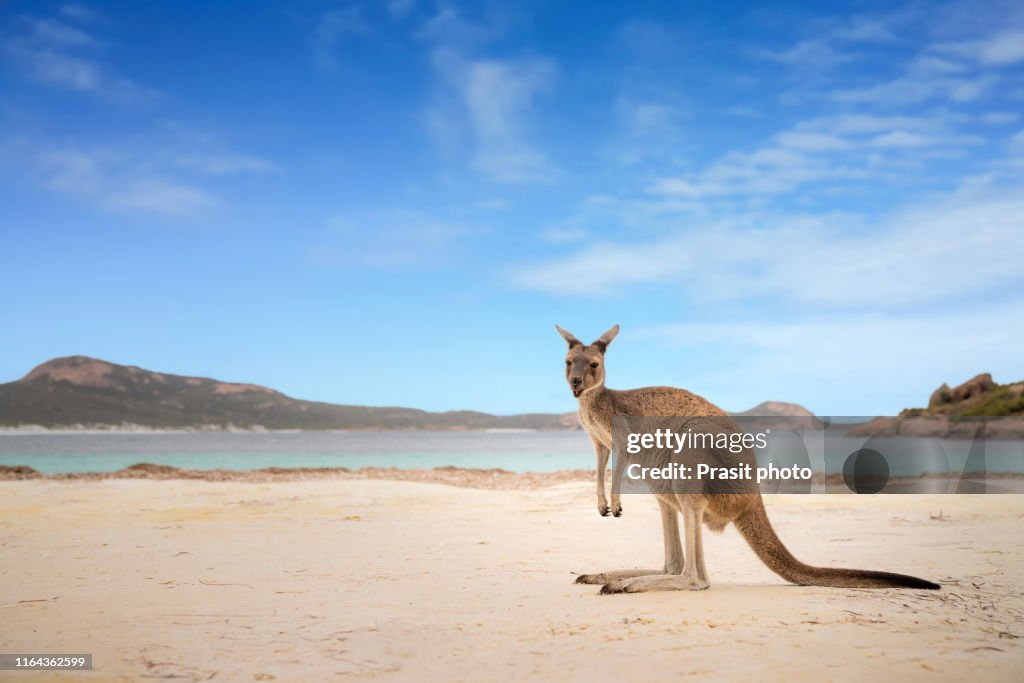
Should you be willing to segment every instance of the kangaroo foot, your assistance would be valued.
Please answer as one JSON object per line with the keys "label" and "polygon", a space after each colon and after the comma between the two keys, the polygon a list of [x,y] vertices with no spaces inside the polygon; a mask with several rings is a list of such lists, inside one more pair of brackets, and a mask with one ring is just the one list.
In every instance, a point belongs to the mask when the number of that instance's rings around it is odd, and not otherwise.
{"label": "kangaroo foot", "polygon": [[652,591],[675,590],[706,590],[710,585],[708,581],[697,576],[659,575],[653,575],[619,579],[606,583],[602,588],[599,594],[634,593]]}
{"label": "kangaroo foot", "polygon": [[633,569],[629,570],[618,570],[598,573],[582,574],[575,579],[575,584],[582,584],[603,585],[621,579],[659,574],[661,570],[647,569]]}

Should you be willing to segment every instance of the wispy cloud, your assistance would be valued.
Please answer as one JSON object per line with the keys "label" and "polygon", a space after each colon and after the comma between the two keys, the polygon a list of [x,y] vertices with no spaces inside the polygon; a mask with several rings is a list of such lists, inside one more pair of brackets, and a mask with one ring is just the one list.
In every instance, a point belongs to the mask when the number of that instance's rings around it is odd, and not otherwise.
{"label": "wispy cloud", "polygon": [[[159,96],[158,90],[142,86],[125,77],[112,72],[95,57],[95,49],[101,46],[101,42],[83,28],[58,19],[27,18],[22,23],[23,30],[3,42],[2,51],[27,77],[48,85],[89,94],[124,103],[137,103],[150,101]],[[65,17],[76,18],[83,16],[84,9],[78,7],[79,11],[61,12]]]}
{"label": "wispy cloud", "polygon": [[835,22],[828,34],[835,40],[849,42],[872,43],[889,43],[898,40],[897,28],[906,21],[904,16],[877,16],[861,15]]}
{"label": "wispy cloud", "polygon": [[224,175],[240,173],[254,173],[271,172],[277,170],[277,165],[265,159],[253,155],[229,151],[227,152],[215,152],[193,153],[176,156],[174,161],[179,165],[207,175]]}
{"label": "wispy cloud", "polygon": [[540,148],[530,140],[530,125],[537,99],[552,88],[558,69],[552,61],[538,57],[506,58],[499,59],[478,56],[479,46],[497,31],[491,26],[474,24],[466,20],[453,7],[444,7],[418,33],[433,43],[430,53],[431,64],[440,81],[445,96],[430,107],[427,114],[428,129],[442,143],[450,146],[457,138],[463,120],[471,133],[473,149],[471,156],[472,167],[490,179],[502,183],[550,182],[559,172]]}
{"label": "wispy cloud", "polygon": [[336,68],[338,64],[337,52],[343,39],[349,36],[370,34],[370,30],[363,18],[361,10],[357,5],[325,11],[320,17],[314,31],[312,46],[314,58],[320,67],[329,70]]}
{"label": "wispy cloud", "polygon": [[217,203],[215,197],[205,190],[155,174],[142,172],[126,162],[122,155],[108,150],[67,149],[40,153],[35,159],[36,170],[45,185],[54,190],[86,199],[107,208],[123,210],[136,210],[174,216],[191,215],[207,210]]}
{"label": "wispy cloud", "polygon": [[937,52],[956,56],[976,61],[981,64],[1000,67],[1011,65],[1024,60],[1024,28],[1017,27],[999,31],[980,39],[937,44],[932,48]]}
{"label": "wispy cloud", "polygon": [[990,125],[1002,125],[1016,122],[1020,119],[1020,115],[1015,112],[1003,111],[985,112],[978,117],[981,122]]}
{"label": "wispy cloud", "polygon": [[932,100],[947,100],[957,103],[966,103],[976,100],[995,85],[997,79],[989,74],[969,77],[955,77],[932,74],[912,74],[869,87],[837,90],[832,96],[835,101],[842,103],[871,103],[897,107],[904,107],[918,104]]}
{"label": "wispy cloud", "polygon": [[497,181],[513,183],[550,180],[555,174],[544,153],[525,141],[525,119],[529,113],[535,97],[549,88],[556,71],[550,62],[537,59],[520,60],[476,60],[465,65],[464,84],[460,89],[462,98],[470,117],[477,142],[477,147],[473,163],[476,168]]}
{"label": "wispy cloud", "polygon": [[984,42],[980,47],[978,54],[980,61],[986,64],[1006,65],[1024,61],[1024,30],[1013,30],[999,33]]}
{"label": "wispy cloud", "polygon": [[205,190],[166,179],[156,178],[141,178],[132,180],[122,185],[113,186],[101,196],[101,200],[114,208],[145,211],[171,215],[192,215],[211,209],[217,202],[216,198]]}
{"label": "wispy cloud", "polygon": [[418,211],[399,209],[367,212],[357,216],[336,217],[330,221],[328,233],[321,243],[308,249],[307,256],[311,264],[322,267],[353,267],[388,270],[411,267],[435,268],[443,266],[462,253],[465,247],[465,240],[481,231],[455,222],[440,220]]}
{"label": "wispy cloud", "polygon": [[633,94],[621,93],[615,100],[614,113],[618,134],[607,146],[606,154],[619,163],[631,165],[655,162],[675,155],[686,142],[684,121],[687,117],[685,110],[670,93],[653,93]]}
{"label": "wispy cloud", "polygon": [[853,60],[854,56],[842,50],[825,40],[815,39],[807,39],[799,42],[787,48],[775,50],[760,50],[756,53],[762,58],[766,60],[805,70],[819,71],[833,68]]}
{"label": "wispy cloud", "polygon": [[915,160],[906,156],[916,150],[931,149],[949,153],[981,142],[980,137],[956,133],[957,117],[948,113],[912,116],[849,113],[810,119],[799,122],[789,130],[776,134],[765,144],[750,151],[731,151],[706,167],[686,174],[656,178],[648,184],[648,190],[656,195],[694,199],[701,198],[784,195],[804,186],[814,184],[834,188],[849,187],[853,184],[890,179],[895,169]]}
{"label": "wispy cloud", "polygon": [[[685,176],[656,178],[648,186],[648,191],[656,195],[686,199],[720,197],[763,196],[786,194],[806,184],[863,179],[868,174],[868,170],[841,163],[834,163],[830,159],[812,154],[823,148],[814,149],[814,144],[823,145],[827,142],[826,138],[813,139],[803,134],[794,134],[781,142],[791,146],[774,145],[749,152],[732,152],[698,173]],[[840,144],[837,138],[832,144]]]}
{"label": "wispy cloud", "polygon": [[66,3],[60,7],[59,11],[60,15],[73,20],[83,22],[88,22],[96,19],[96,13],[89,8],[81,4],[71,3]]}
{"label": "wispy cloud", "polygon": [[387,4],[387,11],[393,16],[399,18],[403,18],[409,15],[416,5],[416,0],[390,0]]}
{"label": "wispy cloud", "polygon": [[654,61],[663,61],[676,58],[688,43],[685,36],[674,26],[666,22],[644,18],[632,18],[617,28],[613,38],[615,49],[627,52],[633,59],[647,62]]}
{"label": "wispy cloud", "polygon": [[870,86],[837,90],[831,95],[836,102],[876,104],[893,107],[905,107],[935,100],[960,104],[972,102],[986,96],[1003,81],[1002,70],[1024,59],[1024,28],[997,31],[977,39],[955,42],[937,42],[923,45],[904,67],[902,75]]}
{"label": "wispy cloud", "polygon": [[831,70],[861,59],[865,55],[857,50],[869,44],[890,44],[898,41],[898,30],[907,20],[906,15],[887,15],[857,15],[840,19],[817,20],[807,32],[811,36],[798,40],[784,48],[754,50],[754,54],[762,59],[791,67],[800,72],[821,72]]}
{"label": "wispy cloud", "polygon": [[30,28],[30,40],[57,46],[74,47],[98,47],[101,43],[91,35],[80,29],[64,22],[52,19],[29,19],[27,22]]}
{"label": "wispy cloud", "polygon": [[[710,224],[684,225],[671,237],[647,241],[597,242],[561,258],[519,267],[510,274],[511,282],[521,287],[558,294],[607,294],[640,286],[679,287],[694,303],[779,297],[794,304],[831,306],[843,309],[866,307],[895,310],[1024,284],[1018,257],[1024,250],[1024,195],[1017,186],[1009,190],[969,188],[951,200],[899,210],[868,230],[856,217],[745,213]],[[963,268],[964,263],[985,263],[984,269]]]}

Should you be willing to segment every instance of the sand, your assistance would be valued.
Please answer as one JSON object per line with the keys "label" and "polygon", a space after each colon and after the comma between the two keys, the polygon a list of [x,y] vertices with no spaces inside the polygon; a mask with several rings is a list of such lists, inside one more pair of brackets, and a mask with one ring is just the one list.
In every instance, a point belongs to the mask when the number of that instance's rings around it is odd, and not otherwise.
{"label": "sand", "polygon": [[707,591],[598,596],[596,586],[573,585],[574,573],[662,563],[657,507],[648,496],[627,496],[623,518],[600,518],[595,511],[591,483],[573,481],[516,490],[459,488],[435,483],[366,479],[331,479],[271,482],[112,479],[0,481],[0,652],[93,653],[93,672],[0,674],[13,680],[180,680],[184,681],[453,680],[653,681],[718,676],[718,680],[812,681],[835,680],[1019,680],[1024,669],[1024,496],[767,496],[767,509],[782,539],[804,561],[911,573],[944,583],[942,592],[812,588],[788,586],[759,562],[733,529],[705,536],[711,589]]}

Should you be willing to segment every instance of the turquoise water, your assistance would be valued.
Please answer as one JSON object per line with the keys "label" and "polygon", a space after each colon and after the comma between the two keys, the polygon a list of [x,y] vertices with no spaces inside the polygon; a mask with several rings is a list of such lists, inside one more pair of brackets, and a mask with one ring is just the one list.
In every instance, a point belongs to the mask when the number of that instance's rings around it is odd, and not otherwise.
{"label": "turquoise water", "polygon": [[199,470],[210,469],[250,470],[268,467],[298,468],[303,467],[392,467],[420,469],[448,466],[485,469],[500,468],[515,472],[546,472],[569,469],[586,469],[594,467],[593,450],[588,438],[581,432],[534,433],[530,432],[489,433],[485,432],[317,432],[237,433],[217,432],[209,433],[120,433],[0,434],[0,465],[27,465],[43,473],[110,472],[141,462]]}
{"label": "turquoise water", "polygon": [[[303,432],[249,433],[205,432],[197,433],[114,433],[0,434],[0,465],[27,465],[43,473],[110,472],[141,462],[199,470],[208,469],[252,470],[268,467],[296,468],[301,467],[393,467],[419,469],[449,466],[484,469],[499,468],[514,472],[542,472],[594,468],[593,448],[584,432]],[[842,463],[850,453],[865,445],[882,450],[891,459],[893,476],[915,476],[924,472],[961,472],[968,468],[969,441],[933,439],[856,439],[840,436],[823,443],[804,442],[806,463],[816,471],[842,472]],[[1024,441],[987,441],[984,445],[986,471],[1024,473]],[[792,444],[779,440],[780,454],[770,448],[758,458],[789,460]]]}

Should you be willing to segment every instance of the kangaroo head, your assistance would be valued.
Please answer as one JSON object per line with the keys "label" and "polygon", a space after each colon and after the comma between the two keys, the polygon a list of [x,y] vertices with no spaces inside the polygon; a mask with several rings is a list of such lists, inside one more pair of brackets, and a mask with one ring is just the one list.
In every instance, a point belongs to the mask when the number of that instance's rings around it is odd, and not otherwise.
{"label": "kangaroo head", "polygon": [[603,385],[605,380],[604,357],[606,349],[619,331],[619,325],[616,324],[590,345],[586,345],[569,332],[556,325],[558,331],[568,344],[568,350],[565,363],[566,371],[566,378],[573,395],[578,398],[585,392]]}

